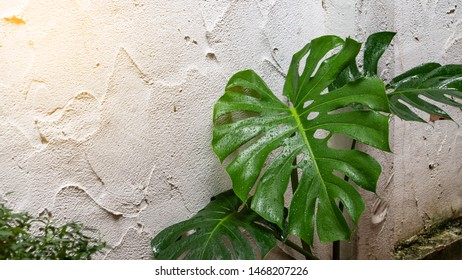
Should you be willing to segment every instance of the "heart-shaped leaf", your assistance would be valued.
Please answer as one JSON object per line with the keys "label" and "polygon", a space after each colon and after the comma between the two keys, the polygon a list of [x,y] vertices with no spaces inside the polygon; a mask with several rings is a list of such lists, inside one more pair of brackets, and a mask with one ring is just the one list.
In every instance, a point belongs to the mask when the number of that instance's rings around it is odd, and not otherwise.
{"label": "heart-shaped leaf", "polygon": [[[355,150],[340,150],[330,147],[329,140],[334,134],[342,134],[379,149],[389,151],[388,140],[388,116],[377,112],[389,112],[388,100],[382,80],[375,78],[363,78],[326,93],[327,87],[335,81],[343,70],[354,62],[361,44],[349,38],[344,41],[337,36],[324,36],[314,40],[293,56],[283,93],[294,106],[289,107],[277,98],[259,76],[251,70],[239,72],[230,79],[224,95],[217,101],[214,111],[213,149],[222,162],[229,157],[230,162],[226,169],[232,180],[234,191],[241,200],[245,201],[256,184],[255,193],[250,207],[265,219],[282,227],[284,220],[284,195],[287,189],[292,170],[297,169],[300,174],[300,181],[289,207],[289,232],[312,244],[316,224],[319,240],[326,242],[349,238],[351,231],[336,202],[341,201],[353,222],[357,222],[365,207],[363,200],[353,185],[340,178],[335,172],[340,172],[347,176],[357,185],[373,192],[382,168],[369,154]],[[351,104],[359,104],[372,110],[349,110]],[[307,56],[303,72],[299,75],[299,64]],[[333,55],[327,55],[338,48],[342,48]],[[328,135],[319,136],[320,131]]]}
{"label": "heart-shaped leaf", "polygon": [[257,257],[264,258],[272,248],[276,247],[276,240],[273,234],[263,226],[266,222],[259,217],[255,212],[244,206],[240,209],[242,203],[238,197],[231,190],[220,194],[213,198],[207,206],[191,219],[175,224],[165,229],[161,232],[152,240],[151,245],[156,259],[176,259],[180,258],[189,259],[256,259]]}

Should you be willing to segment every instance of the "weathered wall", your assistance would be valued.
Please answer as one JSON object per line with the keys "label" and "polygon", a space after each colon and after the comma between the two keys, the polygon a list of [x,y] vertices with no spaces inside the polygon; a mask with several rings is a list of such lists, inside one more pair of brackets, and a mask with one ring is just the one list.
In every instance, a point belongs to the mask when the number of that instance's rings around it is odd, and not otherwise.
{"label": "weathered wall", "polygon": [[[378,153],[385,167],[377,192],[379,197],[367,193],[368,208],[360,223],[356,239],[354,258],[367,259],[391,259],[394,243],[408,238],[432,223],[441,221],[449,217],[462,215],[462,127],[462,114],[461,110],[442,105],[455,121],[439,121],[427,124],[404,122],[395,117],[392,121],[393,134],[390,139],[394,155]],[[392,71],[382,71],[385,77],[401,73],[424,62],[435,61],[443,64],[462,63],[462,2],[458,0],[443,1],[431,0],[425,1],[358,1],[357,24],[359,32],[368,34],[385,29],[394,30],[398,32],[394,40],[393,51],[388,53],[382,63],[382,69],[388,68]],[[428,115],[422,114],[428,121]]]}
{"label": "weathered wall", "polygon": [[[417,8],[399,2],[379,1],[369,4],[362,1],[322,0],[314,1],[240,0],[151,1],[143,0],[17,0],[0,2],[0,194],[12,192],[7,198],[10,206],[36,214],[49,214],[61,221],[78,220],[98,229],[112,248],[105,258],[150,258],[149,242],[151,237],[167,226],[191,216],[207,203],[210,196],[230,187],[229,180],[210,148],[212,106],[221,94],[228,78],[236,71],[251,68],[258,72],[276,92],[280,92],[292,53],[316,36],[332,33],[362,39],[373,31],[388,29],[400,31],[393,50],[386,61],[396,73],[427,60],[461,63],[460,13],[455,7],[456,1],[424,1]],[[382,249],[432,219],[461,209],[460,179],[461,129],[451,122],[439,122],[434,125],[406,124],[396,121],[393,141],[396,156],[383,155],[388,166],[383,181],[394,173],[390,186],[379,188],[379,193],[388,204],[388,213],[384,222],[372,225],[370,212],[365,215],[360,228],[357,253],[360,258],[387,258]],[[450,110],[456,122],[462,123],[460,111]],[[320,247],[319,253],[327,257],[330,253]],[[428,164],[438,164],[429,171]]]}
{"label": "weathered wall", "polygon": [[0,193],[13,192],[7,197],[10,206],[36,214],[48,212],[57,220],[82,220],[86,225],[97,228],[112,248],[106,258],[150,258],[149,239],[168,225],[190,217],[207,203],[211,196],[230,187],[229,180],[211,149],[211,117],[213,104],[223,92],[226,81],[235,71],[251,68],[260,73],[273,89],[279,92],[292,54],[309,39],[326,33],[322,2],[212,0],[208,1],[78,0],[47,0],[33,1],[0,1]]}

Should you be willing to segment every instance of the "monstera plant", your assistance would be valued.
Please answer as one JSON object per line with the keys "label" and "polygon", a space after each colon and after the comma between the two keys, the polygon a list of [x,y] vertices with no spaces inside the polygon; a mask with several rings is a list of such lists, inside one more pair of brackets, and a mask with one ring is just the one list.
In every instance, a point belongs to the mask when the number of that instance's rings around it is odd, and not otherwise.
{"label": "monstera plant", "polygon": [[[294,55],[288,71],[283,91],[286,100],[281,101],[253,70],[240,71],[230,78],[223,95],[215,104],[213,115],[214,126],[212,147],[219,159],[223,162],[232,181],[233,190],[225,192],[213,198],[211,203],[191,219],[168,227],[153,238],[152,245],[155,259],[248,259],[263,258],[279,241],[288,245],[309,258],[315,258],[309,251],[316,235],[322,243],[350,239],[351,230],[343,213],[356,225],[365,209],[365,204],[357,188],[375,192],[378,179],[381,173],[381,166],[370,154],[354,149],[340,149],[331,144],[333,135],[341,134],[351,138],[354,143],[359,142],[390,153],[388,139],[389,119],[392,114],[409,121],[424,121],[415,111],[416,109],[445,119],[451,119],[447,113],[428,99],[453,106],[462,107],[455,98],[462,98],[462,65],[440,65],[436,63],[428,63],[412,69],[394,78],[386,85],[377,75],[378,62],[392,41],[394,32],[380,32],[370,36],[365,43],[362,73],[357,67],[357,58],[362,44],[350,38],[344,40],[336,36],[325,36],[314,39]],[[291,234],[299,238],[306,244],[303,248],[293,243],[288,238]]]}

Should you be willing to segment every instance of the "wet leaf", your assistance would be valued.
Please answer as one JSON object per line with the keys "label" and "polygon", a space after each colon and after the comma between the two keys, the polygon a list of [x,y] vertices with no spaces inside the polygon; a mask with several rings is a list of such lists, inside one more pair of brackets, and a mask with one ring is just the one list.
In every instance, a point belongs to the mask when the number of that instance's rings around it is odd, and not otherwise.
{"label": "wet leaf", "polygon": [[276,246],[276,240],[272,233],[267,230],[263,227],[264,221],[253,211],[246,207],[240,208],[242,203],[238,197],[230,190],[216,196],[207,206],[191,219],[175,224],[165,229],[154,238],[151,243],[155,259],[177,259],[181,258],[188,259],[256,259],[258,256],[264,258],[272,248]]}
{"label": "wet leaf", "polygon": [[[217,102],[214,109],[213,149],[222,162],[229,158],[226,170],[232,179],[234,192],[244,202],[255,186],[255,193],[250,207],[265,219],[282,227],[284,222],[284,195],[287,190],[292,170],[298,169],[301,175],[299,186],[290,203],[288,220],[290,232],[312,245],[316,223],[318,239],[325,242],[349,238],[351,231],[335,201],[342,201],[349,216],[356,224],[365,207],[363,200],[353,185],[334,175],[334,171],[339,171],[350,178],[357,185],[367,190],[374,191],[381,169],[379,164],[368,154],[355,150],[338,150],[330,147],[327,142],[335,134],[342,134],[379,149],[389,151],[388,138],[388,117],[380,112],[389,112],[388,100],[382,80],[375,78],[361,78],[326,93],[327,89],[347,67],[351,67],[360,49],[360,44],[352,39],[343,40],[335,36],[323,36],[312,41],[293,56],[283,93],[293,105],[288,106],[278,99],[259,76],[251,70],[239,72],[230,79],[224,95]],[[367,109],[354,111],[349,108],[353,104],[361,105]],[[299,68],[303,57],[307,57],[302,75]],[[327,132],[327,136],[323,138],[316,137],[319,131]],[[299,162],[294,165],[295,158]]]}

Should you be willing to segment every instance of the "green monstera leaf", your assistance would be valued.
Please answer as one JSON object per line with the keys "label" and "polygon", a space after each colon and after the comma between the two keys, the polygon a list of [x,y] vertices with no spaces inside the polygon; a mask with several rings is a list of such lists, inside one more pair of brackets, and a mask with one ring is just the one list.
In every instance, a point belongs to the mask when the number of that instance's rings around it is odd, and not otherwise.
{"label": "green monstera leaf", "polygon": [[394,32],[379,32],[371,35],[367,38],[364,49],[363,56],[363,62],[364,74],[358,68],[356,60],[352,61],[349,66],[344,69],[333,83],[329,87],[330,91],[331,90],[338,88],[365,76],[372,77],[377,76],[378,64],[380,59],[383,55],[390,44],[395,34]]}
{"label": "green monstera leaf", "polygon": [[392,32],[379,32],[373,34],[368,37],[365,44],[363,60],[364,60],[364,69],[365,75],[370,76],[377,76],[378,64],[380,59],[383,55],[391,43],[396,33]]}
{"label": "green monstera leaf", "polygon": [[[434,104],[440,103],[455,107],[462,108],[462,104],[457,99],[462,99],[462,65],[442,65],[438,63],[429,62],[415,67],[392,79],[387,88],[391,112],[403,120],[425,122],[415,111],[422,111],[431,115],[438,116],[444,119],[452,119],[441,107]],[[377,68],[378,63],[385,51],[390,45],[395,34],[394,32],[380,32],[372,34],[368,37],[365,45],[363,61],[364,67],[364,75],[357,70],[356,64],[352,64],[349,68],[345,69],[331,87],[337,87],[365,76],[377,76]]]}
{"label": "green monstera leaf", "polygon": [[175,224],[163,230],[152,240],[151,244],[155,259],[176,259],[180,258],[189,259],[255,259],[258,257],[263,258],[268,254],[270,250],[276,246],[276,239],[269,229],[263,226],[266,222],[253,211],[246,207],[242,207],[242,202],[234,194],[232,190],[220,194],[213,198],[207,206],[191,219]]}
{"label": "green monstera leaf", "polygon": [[389,94],[390,102],[390,107],[393,113],[404,120],[426,122],[409,108],[415,108],[429,114],[441,117],[445,119],[451,119],[451,117],[441,108],[433,103],[437,102],[455,107],[462,108],[462,104],[454,98],[462,99],[462,65],[447,65],[443,66],[437,63],[428,63],[416,67],[394,78],[387,87],[392,90]]}
{"label": "green monstera leaf", "polygon": [[[276,224],[282,228],[284,224],[284,196],[287,190],[292,171],[296,169],[300,173],[299,184],[289,205],[288,231],[308,243],[313,244],[315,228],[320,241],[327,242],[350,238],[351,231],[337,204],[341,200],[353,223],[357,223],[365,205],[359,193],[351,183],[343,180],[338,173],[348,176],[357,186],[373,192],[382,169],[376,160],[366,153],[356,150],[341,150],[331,147],[329,140],[335,134],[342,134],[368,145],[389,152],[388,135],[388,116],[380,112],[389,112],[389,106],[383,81],[377,78],[365,77],[327,92],[327,88],[337,79],[344,69],[352,65],[360,49],[361,44],[349,38],[345,40],[335,36],[325,36],[313,40],[293,56],[283,92],[292,105],[288,106],[277,98],[259,76],[251,70],[239,72],[228,81],[225,93],[215,104],[214,111],[213,149],[221,161],[227,162],[227,171],[232,180],[234,192],[244,202],[254,192],[250,207],[268,221]],[[363,110],[350,110],[352,104],[362,105]],[[301,75],[300,62],[307,56]]]}

